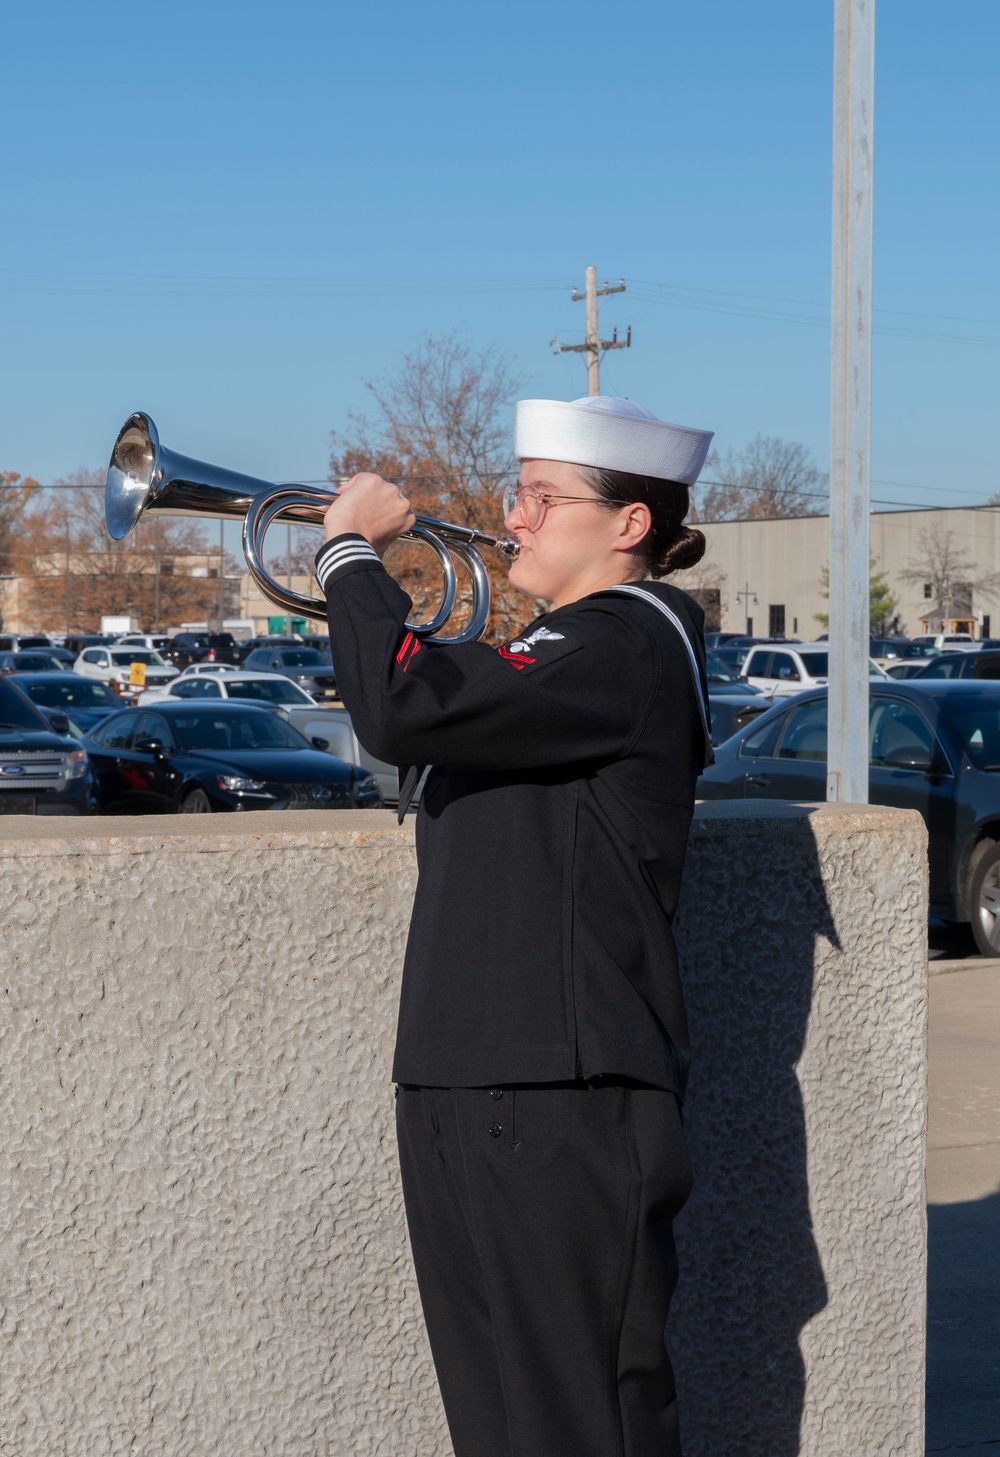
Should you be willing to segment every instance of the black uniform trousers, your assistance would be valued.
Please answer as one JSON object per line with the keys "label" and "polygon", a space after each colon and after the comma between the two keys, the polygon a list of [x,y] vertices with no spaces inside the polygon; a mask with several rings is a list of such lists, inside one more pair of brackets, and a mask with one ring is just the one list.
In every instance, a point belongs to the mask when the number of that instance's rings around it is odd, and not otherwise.
{"label": "black uniform trousers", "polygon": [[422,1303],[456,1457],[680,1457],[674,1383],[663,1334],[677,1271],[671,1223],[690,1192],[691,1178],[677,1099],[672,1092],[616,1080],[482,1089],[399,1086],[396,1103],[398,1140],[408,1227]]}

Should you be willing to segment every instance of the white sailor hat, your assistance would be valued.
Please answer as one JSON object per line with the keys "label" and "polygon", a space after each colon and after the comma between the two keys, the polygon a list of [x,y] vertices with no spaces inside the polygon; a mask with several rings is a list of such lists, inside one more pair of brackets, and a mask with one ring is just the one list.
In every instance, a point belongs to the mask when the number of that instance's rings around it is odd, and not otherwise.
{"label": "white sailor hat", "polygon": [[541,399],[522,400],[516,404],[515,433],[515,452],[517,459],[547,459],[641,475],[693,485],[703,467],[714,432],[680,426],[663,421],[630,400],[607,396],[592,396],[570,402]]}

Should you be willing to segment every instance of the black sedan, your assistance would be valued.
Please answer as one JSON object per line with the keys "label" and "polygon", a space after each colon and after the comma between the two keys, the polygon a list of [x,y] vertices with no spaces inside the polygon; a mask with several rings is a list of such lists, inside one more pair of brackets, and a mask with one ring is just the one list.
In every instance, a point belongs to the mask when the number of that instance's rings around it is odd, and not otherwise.
{"label": "black sedan", "polygon": [[384,803],[375,777],[324,752],[326,740],[305,738],[269,708],[233,702],[194,703],[179,701],[159,703],[155,709],[129,708],[110,716],[83,740],[98,783],[100,809],[107,813],[202,813],[225,810],[372,808]]}
{"label": "black sedan", "polygon": [[924,664],[912,676],[913,682],[922,682],[929,679],[962,679],[995,680],[1000,679],[1000,651],[985,648],[978,651],[962,651],[941,653],[931,661]]}
{"label": "black sedan", "polygon": [[[870,683],[869,746],[869,790],[872,803],[915,809],[922,814],[929,830],[930,911],[950,921],[969,921],[982,954],[1000,956],[1000,683],[927,679],[919,685],[895,681]],[[779,703],[718,748],[716,764],[703,771],[697,792],[702,799],[769,798],[821,803],[826,800],[827,691],[818,689]]]}
{"label": "black sedan", "polygon": [[82,737],[111,714],[121,710],[123,700],[104,683],[69,671],[22,672],[13,675],[12,680],[48,718],[64,716]]}

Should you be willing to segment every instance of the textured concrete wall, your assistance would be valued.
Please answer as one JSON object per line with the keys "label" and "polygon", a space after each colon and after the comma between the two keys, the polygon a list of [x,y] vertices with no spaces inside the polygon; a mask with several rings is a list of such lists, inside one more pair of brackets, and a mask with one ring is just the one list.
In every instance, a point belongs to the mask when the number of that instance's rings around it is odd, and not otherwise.
{"label": "textured concrete wall", "polygon": [[884,809],[727,802],[702,805],[694,829],[677,927],[695,1058],[685,1120],[696,1176],[695,1192],[677,1224],[682,1276],[671,1324],[686,1457],[870,1457],[874,1454],[923,1457],[925,1294],[926,956],[926,835],[918,814]]}
{"label": "textured concrete wall", "polygon": [[[389,1072],[397,980],[414,878],[412,835],[381,812],[171,820],[1,822],[0,1069],[0,1452],[25,1457],[207,1457],[221,1452],[286,1457],[447,1457],[449,1450],[408,1259],[394,1160]],[[674,1333],[688,1457],[783,1457],[801,1450],[810,1457],[919,1452],[922,1398],[924,917],[923,828],[915,815],[881,810],[815,814],[763,805],[707,807],[694,826],[690,872],[679,922],[698,1063],[686,1117],[700,1184],[679,1230],[684,1268]]]}

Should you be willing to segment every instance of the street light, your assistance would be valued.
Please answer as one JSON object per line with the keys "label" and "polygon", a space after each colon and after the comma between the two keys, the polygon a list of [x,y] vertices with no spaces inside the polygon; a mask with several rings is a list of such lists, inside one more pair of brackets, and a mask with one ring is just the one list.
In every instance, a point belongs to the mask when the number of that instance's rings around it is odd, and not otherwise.
{"label": "street light", "polygon": [[751,589],[746,581],[744,588],[735,594],[736,600],[743,603],[746,622],[746,633],[748,636],[752,635],[752,619],[746,614],[749,607],[758,605],[758,598],[756,592]]}

